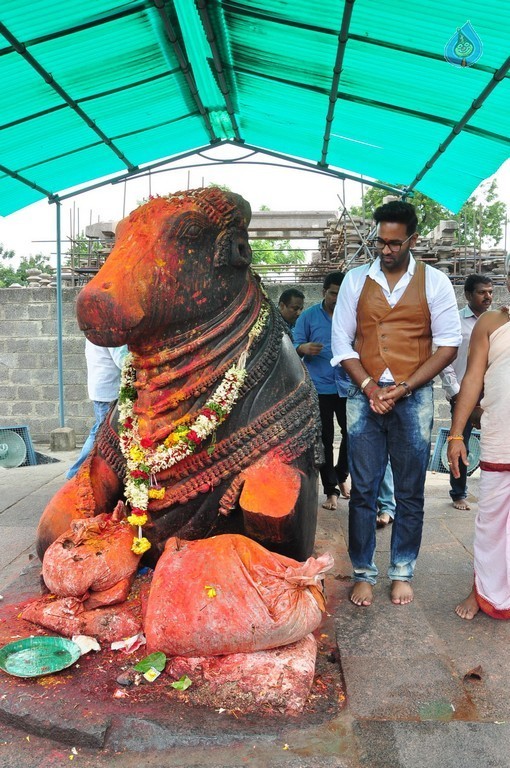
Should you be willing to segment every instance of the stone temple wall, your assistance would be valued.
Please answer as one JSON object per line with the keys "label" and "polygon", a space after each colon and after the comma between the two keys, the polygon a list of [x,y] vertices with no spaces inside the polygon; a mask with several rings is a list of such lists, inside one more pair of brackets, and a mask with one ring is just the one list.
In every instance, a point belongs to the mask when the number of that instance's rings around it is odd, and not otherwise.
{"label": "stone temple wall", "polygon": [[[33,443],[49,445],[51,432],[60,426],[59,405],[56,289],[49,287],[34,288],[0,288],[0,427],[28,426]],[[65,425],[75,431],[78,446],[82,443],[93,422],[93,409],[87,395],[84,338],[77,325],[75,314],[75,304],[79,288],[64,288],[62,292],[63,326],[63,390]],[[439,386],[436,401],[436,428],[448,425],[449,411]],[[298,286],[306,294],[306,307],[322,298],[321,284],[309,283]],[[277,303],[280,293],[290,285],[268,284],[267,289],[271,298]],[[506,288],[496,285],[494,307],[502,304],[507,296]],[[463,306],[462,288],[456,287],[460,307]]]}

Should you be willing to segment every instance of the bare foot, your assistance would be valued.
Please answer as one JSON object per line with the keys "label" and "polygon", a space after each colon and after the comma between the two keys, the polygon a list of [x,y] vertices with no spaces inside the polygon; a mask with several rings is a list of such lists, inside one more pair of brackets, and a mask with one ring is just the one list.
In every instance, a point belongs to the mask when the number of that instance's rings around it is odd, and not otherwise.
{"label": "bare foot", "polygon": [[452,505],[455,509],[463,511],[467,511],[471,509],[469,505],[465,499],[457,499],[452,502]]}
{"label": "bare foot", "polygon": [[477,601],[475,592],[474,587],[466,599],[456,606],[455,613],[461,618],[467,620],[472,620],[476,614],[479,610],[479,606]]}
{"label": "bare foot", "polygon": [[323,508],[329,510],[336,510],[337,508],[337,494],[328,495],[326,500],[322,505]]}
{"label": "bare foot", "polygon": [[344,482],[339,484],[340,493],[343,498],[349,499],[350,497],[350,487],[349,483],[346,481]]}
{"label": "bare foot", "polygon": [[376,524],[377,528],[381,528],[385,527],[390,524],[393,523],[393,519],[391,517],[388,513],[383,513],[379,515],[378,515],[376,519]]}
{"label": "bare foot", "polygon": [[397,605],[403,605],[411,603],[414,598],[413,590],[410,583],[406,581],[394,580],[391,586],[391,602]]}
{"label": "bare foot", "polygon": [[363,581],[358,581],[354,586],[350,593],[350,599],[355,605],[363,607],[371,605],[373,596],[373,589],[370,583]]}

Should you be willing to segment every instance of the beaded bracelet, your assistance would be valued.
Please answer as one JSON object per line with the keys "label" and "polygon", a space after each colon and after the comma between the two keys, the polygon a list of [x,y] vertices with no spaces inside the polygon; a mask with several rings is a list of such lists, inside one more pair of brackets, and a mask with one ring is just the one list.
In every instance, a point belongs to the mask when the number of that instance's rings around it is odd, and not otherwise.
{"label": "beaded bracelet", "polygon": [[448,443],[449,442],[453,440],[464,440],[463,435],[448,435],[446,439]]}

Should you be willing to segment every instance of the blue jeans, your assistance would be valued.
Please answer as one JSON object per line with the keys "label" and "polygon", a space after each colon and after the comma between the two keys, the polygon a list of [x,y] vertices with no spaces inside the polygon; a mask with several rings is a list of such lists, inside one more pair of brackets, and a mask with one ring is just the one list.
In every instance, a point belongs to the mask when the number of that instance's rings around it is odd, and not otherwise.
{"label": "blue jeans", "polygon": [[111,402],[93,401],[94,412],[96,420],[87,437],[80,454],[75,463],[71,466],[66,475],[66,479],[70,479],[75,476],[78,470],[92,449],[98,429],[104,420],[110,408]]}
{"label": "blue jeans", "polygon": [[378,515],[384,514],[388,514],[392,520],[394,519],[396,506],[394,494],[394,486],[392,470],[390,461],[388,461],[383,479],[380,486],[377,502]]}
{"label": "blue jeans", "polygon": [[349,462],[352,483],[349,507],[349,552],[354,571],[354,581],[366,581],[375,585],[378,573],[374,560],[376,540],[377,495],[390,458],[394,481],[396,511],[391,538],[390,561],[388,575],[391,580],[408,581],[412,579],[421,542],[424,508],[424,487],[429,459],[433,416],[433,393],[431,383],[414,391],[412,396],[399,400],[391,411],[383,415],[376,414],[370,408],[369,401],[357,387],[351,387],[347,402],[347,414]]}

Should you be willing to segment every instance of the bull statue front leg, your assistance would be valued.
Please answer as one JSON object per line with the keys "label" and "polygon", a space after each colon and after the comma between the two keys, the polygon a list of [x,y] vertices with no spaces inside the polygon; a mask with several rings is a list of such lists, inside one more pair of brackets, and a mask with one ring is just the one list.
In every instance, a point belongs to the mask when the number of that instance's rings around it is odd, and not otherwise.
{"label": "bull statue front leg", "polygon": [[37,554],[41,560],[48,546],[70,528],[71,522],[77,519],[92,517],[102,513],[112,513],[119,500],[123,498],[123,483],[111,465],[99,454],[96,446],[73,478],[67,481],[48,503],[39,522],[36,537]]}

